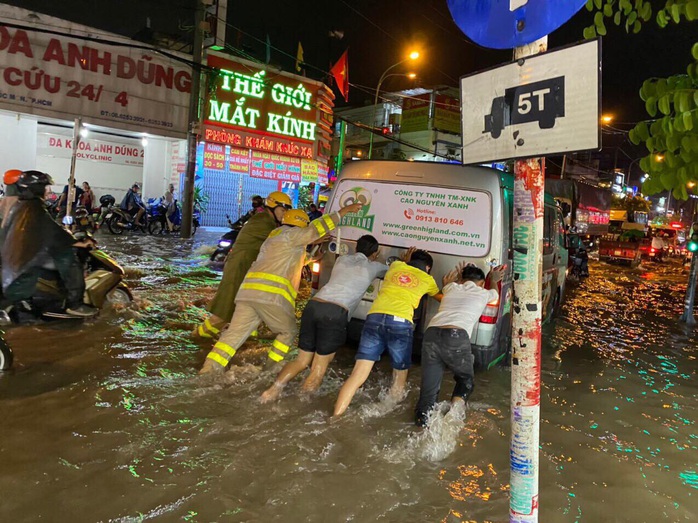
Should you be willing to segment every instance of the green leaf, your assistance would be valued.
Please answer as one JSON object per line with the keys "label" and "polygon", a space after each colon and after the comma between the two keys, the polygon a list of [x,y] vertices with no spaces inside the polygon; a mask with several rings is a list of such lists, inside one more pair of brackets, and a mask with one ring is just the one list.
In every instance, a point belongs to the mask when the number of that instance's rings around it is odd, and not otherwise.
{"label": "green leaf", "polygon": [[[680,147],[680,142],[678,136],[673,134],[669,134],[666,139],[668,152],[669,151],[674,151]],[[668,157],[670,153],[667,153],[667,159]],[[673,167],[673,165],[669,164],[670,167]]]}
{"label": "green leaf", "polygon": [[641,141],[646,141],[649,137],[649,130],[647,125],[646,122],[640,122],[635,128],[639,137]]}
{"label": "green leaf", "polygon": [[652,136],[645,141],[645,145],[649,153],[650,153],[654,152],[655,148],[654,147],[654,139]]}
{"label": "green leaf", "polygon": [[605,4],[603,8],[603,12],[606,17],[611,17],[613,14],[613,8],[611,4]]}
{"label": "green leaf", "polygon": [[698,90],[695,90],[693,94],[693,102],[696,107],[698,107]]}
{"label": "green leaf", "polygon": [[633,33],[635,34],[639,33],[642,27],[642,25],[640,21],[636,21],[634,24],[633,29]]}
{"label": "green leaf", "polygon": [[646,22],[650,20],[652,15],[652,8],[651,4],[648,2],[643,5],[641,12],[641,16],[642,20]]}
{"label": "green leaf", "polygon": [[632,11],[629,15],[628,18],[628,22],[630,25],[634,24],[638,17],[638,13],[636,11]]}
{"label": "green leaf", "polygon": [[587,0],[586,6],[585,6],[588,11],[591,12],[594,10],[594,0]]}
{"label": "green leaf", "polygon": [[683,123],[683,119],[682,115],[678,115],[674,120],[673,124],[676,131],[681,133],[685,132],[685,129]]}
{"label": "green leaf", "polygon": [[682,114],[683,120],[683,125],[686,131],[690,131],[693,130],[693,119],[692,115],[690,111],[687,111]]}
{"label": "green leaf", "polygon": [[698,80],[698,64],[694,63],[692,63],[688,65],[687,69],[687,73],[690,78],[694,80]]}
{"label": "green leaf", "polygon": [[594,0],[594,4],[597,10],[600,9],[601,9],[602,4],[602,0]]}
{"label": "green leaf", "polygon": [[655,117],[657,114],[657,100],[655,97],[651,97],[646,101],[645,106],[647,112],[651,117]]}
{"label": "green leaf", "polygon": [[673,189],[676,184],[676,178],[675,174],[671,171],[661,173],[660,179],[661,183],[665,190],[669,190]]}
{"label": "green leaf", "polygon": [[698,61],[698,42],[697,42],[693,44],[692,49],[692,55],[695,60]]}
{"label": "green leaf", "polygon": [[596,31],[599,35],[604,36],[606,33],[606,27],[605,27],[603,14],[600,12],[595,13],[594,22]]}
{"label": "green leaf", "polygon": [[670,96],[671,95],[664,95],[659,99],[658,103],[658,107],[660,112],[665,115],[669,115],[671,113]]}
{"label": "green leaf", "polygon": [[692,142],[691,137],[686,135],[681,140],[681,148],[685,151],[691,151],[692,149]]}
{"label": "green leaf", "polygon": [[688,21],[698,20],[698,0],[692,0],[685,6],[686,12],[686,17]]}
{"label": "green leaf", "polygon": [[680,6],[676,4],[673,4],[670,9],[670,13],[672,18],[675,23],[680,23],[680,15],[681,9],[680,11]]}
{"label": "green leaf", "polygon": [[586,39],[593,39],[597,36],[595,26],[591,26],[586,28],[583,31],[583,37]]}
{"label": "green leaf", "polygon": [[656,94],[658,98],[663,96],[667,93],[668,89],[668,87],[667,80],[663,79],[658,79],[655,84],[656,88]]}
{"label": "green leaf", "polygon": [[659,27],[664,28],[668,23],[668,21],[666,13],[664,10],[660,10],[657,14],[657,16],[656,20]]}
{"label": "green leaf", "polygon": [[617,26],[619,26],[621,22],[621,11],[617,11],[614,16],[614,24]]}
{"label": "green leaf", "polygon": [[677,165],[676,158],[672,152],[670,151],[666,151],[664,155],[664,161],[666,164],[670,169],[674,169]]}
{"label": "green leaf", "polygon": [[640,167],[643,171],[647,172],[650,170],[651,166],[650,160],[649,156],[646,156],[641,159],[639,163]]}
{"label": "green leaf", "polygon": [[687,168],[683,166],[677,169],[677,178],[680,184],[686,184],[689,180],[689,174]]}
{"label": "green leaf", "polygon": [[628,0],[620,0],[619,4],[620,10],[621,8],[625,16],[628,16],[629,14],[632,10],[632,5],[630,1]]}

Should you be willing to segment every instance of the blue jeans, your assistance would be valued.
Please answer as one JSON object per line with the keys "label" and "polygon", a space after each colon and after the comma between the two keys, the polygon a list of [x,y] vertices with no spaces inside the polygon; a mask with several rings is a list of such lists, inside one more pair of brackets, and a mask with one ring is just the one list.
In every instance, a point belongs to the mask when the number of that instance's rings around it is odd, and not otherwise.
{"label": "blue jeans", "polygon": [[379,361],[383,353],[387,350],[390,355],[393,369],[400,370],[409,369],[411,362],[412,344],[414,327],[411,322],[391,315],[381,314],[370,314],[366,317],[358,350],[356,356],[357,360]]}

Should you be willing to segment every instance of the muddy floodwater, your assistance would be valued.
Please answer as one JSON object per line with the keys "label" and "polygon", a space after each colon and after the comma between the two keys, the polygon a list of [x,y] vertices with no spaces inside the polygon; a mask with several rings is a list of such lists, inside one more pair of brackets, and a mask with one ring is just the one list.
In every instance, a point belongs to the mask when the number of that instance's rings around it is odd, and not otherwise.
{"label": "muddy floodwater", "polygon": [[[265,358],[264,342],[250,344],[234,370],[216,378],[196,376],[209,346],[189,337],[220,276],[205,263],[218,234],[201,230],[193,241],[137,235],[101,235],[100,242],[124,265],[137,302],[126,310],[104,310],[98,319],[82,324],[53,324],[9,329],[6,336],[15,350],[15,370],[0,375],[0,522],[137,522],[141,521],[238,522],[508,522],[509,370],[503,367],[479,375],[464,421],[449,415],[425,432],[416,431],[412,419],[420,378],[419,366],[411,372],[406,400],[394,405],[383,394],[389,383],[389,370],[384,361],[357,396],[346,416],[334,423],[328,417],[341,384],[351,370],[353,351],[347,348],[338,356],[324,385],[313,398],[298,396],[299,381],[292,382],[279,402],[262,407],[256,400],[273,379],[272,372],[259,370]],[[624,268],[591,263],[591,278],[570,292],[560,318],[544,329],[541,447],[540,522],[698,522],[698,428],[696,424],[698,335],[676,321],[682,308],[686,274],[677,263]]]}

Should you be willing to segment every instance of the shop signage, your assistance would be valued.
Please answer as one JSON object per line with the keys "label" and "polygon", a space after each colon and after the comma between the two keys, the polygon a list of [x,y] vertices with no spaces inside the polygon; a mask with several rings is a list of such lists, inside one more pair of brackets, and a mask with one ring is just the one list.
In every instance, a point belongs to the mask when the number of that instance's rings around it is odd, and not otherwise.
{"label": "shop signage", "polygon": [[429,110],[431,94],[427,93],[416,97],[405,98],[403,101],[403,107],[400,128],[401,133],[406,133],[410,132],[423,131],[428,129]]}
{"label": "shop signage", "polygon": [[[187,117],[191,79],[190,68],[184,63],[157,53],[99,42],[82,40],[28,29],[10,27],[22,19],[21,26],[35,26],[29,17],[30,11],[0,4],[0,109],[68,120],[80,115],[85,122],[123,129],[175,137],[186,137]],[[41,28],[76,34],[95,34],[95,29],[80,26],[55,18],[41,15]],[[131,40],[114,35],[105,35],[105,39],[126,44],[136,44]]]}
{"label": "shop signage", "polygon": [[458,99],[449,96],[438,94],[435,99],[434,117],[433,126],[437,130],[456,134],[460,134],[461,130],[461,123],[460,104]]}
{"label": "shop signage", "polygon": [[236,173],[249,174],[250,162],[250,149],[240,149],[231,147],[229,155],[229,172]]}
{"label": "shop signage", "polygon": [[313,158],[313,148],[312,144],[304,143],[299,143],[286,139],[265,135],[248,132],[209,126],[207,125],[204,129],[203,137],[206,142],[212,142],[240,148],[244,148],[262,151],[284,155],[309,158]]}
{"label": "shop signage", "polygon": [[[144,159],[144,148],[139,144],[127,144],[91,139],[81,139],[78,145],[77,159],[112,164],[128,165],[142,167]],[[72,137],[40,132],[38,136],[37,155],[62,158],[71,158],[73,145]]]}
{"label": "shop signage", "polygon": [[215,79],[214,94],[209,102],[205,116],[207,122],[245,131],[307,142],[315,142],[318,118],[317,97],[320,84],[303,80],[298,76],[267,70],[257,64],[238,62],[211,52],[207,59],[208,65],[221,70]]}
{"label": "shop signage", "polygon": [[204,169],[225,170],[225,146],[219,144],[205,143],[204,150]]}
{"label": "shop signage", "polygon": [[301,181],[301,160],[297,158],[286,157],[274,154],[255,151],[251,151],[250,176],[254,178],[261,178],[271,180],[292,182],[297,183]]}
{"label": "shop signage", "polygon": [[303,182],[318,182],[318,162],[311,160],[301,160],[301,177]]}
{"label": "shop signage", "polygon": [[484,257],[489,253],[492,210],[490,195],[485,192],[406,184],[399,185],[359,180],[344,179],[336,187],[329,211],[334,211],[346,205],[356,202],[364,203],[359,213],[348,214],[342,218],[342,238],[354,240],[368,233],[374,236],[380,244],[399,247],[417,246],[428,251],[465,257]]}

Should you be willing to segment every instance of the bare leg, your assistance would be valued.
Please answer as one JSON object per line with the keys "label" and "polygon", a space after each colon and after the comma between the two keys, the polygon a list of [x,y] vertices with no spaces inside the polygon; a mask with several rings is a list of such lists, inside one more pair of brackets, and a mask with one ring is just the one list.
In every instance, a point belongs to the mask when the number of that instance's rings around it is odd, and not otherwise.
{"label": "bare leg", "polygon": [[392,385],[390,391],[390,395],[393,399],[400,400],[404,394],[406,388],[406,384],[408,375],[408,370],[399,370],[393,369],[393,374]]}
{"label": "bare leg", "polygon": [[270,388],[269,388],[261,395],[260,400],[263,404],[277,399],[279,395],[287,383],[310,365],[313,359],[314,353],[306,351],[300,350],[296,359],[286,364],[283,368]]}
{"label": "bare leg", "polygon": [[320,355],[316,354],[313,359],[310,373],[303,383],[301,388],[303,392],[315,392],[321,385],[330,362],[334,359],[335,354],[325,355]]}
{"label": "bare leg", "polygon": [[361,387],[368,377],[375,363],[374,361],[366,360],[357,360],[351,375],[342,387],[335,405],[334,416],[340,416],[346,411],[356,392]]}

